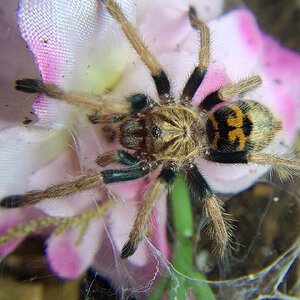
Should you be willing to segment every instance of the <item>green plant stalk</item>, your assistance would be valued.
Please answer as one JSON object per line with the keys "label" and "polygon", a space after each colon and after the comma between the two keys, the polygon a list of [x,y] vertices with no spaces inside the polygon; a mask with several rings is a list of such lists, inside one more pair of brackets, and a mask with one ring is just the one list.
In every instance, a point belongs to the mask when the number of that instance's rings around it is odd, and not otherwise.
{"label": "green plant stalk", "polygon": [[172,274],[165,275],[157,285],[148,299],[151,300],[156,300],[161,299],[163,295],[169,292],[169,299],[173,299],[175,294],[177,300],[186,300],[187,296],[186,292],[189,291],[194,295],[196,299],[211,300],[216,300],[216,299],[208,284],[199,282],[199,280],[205,280],[205,277],[194,267],[193,258],[193,250],[194,246],[192,241],[193,231],[193,217],[191,204],[188,191],[184,178],[181,174],[175,180],[171,194],[171,202],[172,208],[173,224],[176,235],[176,241],[172,263],[173,267],[178,273],[174,272]]}

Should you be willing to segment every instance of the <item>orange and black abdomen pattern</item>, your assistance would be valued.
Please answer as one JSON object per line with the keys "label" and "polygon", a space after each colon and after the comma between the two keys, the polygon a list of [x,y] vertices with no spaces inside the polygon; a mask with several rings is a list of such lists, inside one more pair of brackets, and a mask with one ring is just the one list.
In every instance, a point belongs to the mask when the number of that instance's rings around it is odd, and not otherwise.
{"label": "orange and black abdomen pattern", "polygon": [[206,128],[209,144],[211,149],[223,152],[229,152],[248,151],[252,149],[253,145],[251,139],[251,135],[253,128],[253,121],[250,112],[251,110],[248,102],[238,100],[221,107],[209,115],[207,122]]}

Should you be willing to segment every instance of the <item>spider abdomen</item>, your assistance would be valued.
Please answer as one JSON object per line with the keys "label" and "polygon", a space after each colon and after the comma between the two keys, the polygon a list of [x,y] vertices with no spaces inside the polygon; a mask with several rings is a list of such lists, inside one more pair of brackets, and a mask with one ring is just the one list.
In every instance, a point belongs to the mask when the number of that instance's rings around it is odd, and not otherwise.
{"label": "spider abdomen", "polygon": [[276,133],[281,129],[281,122],[275,118],[270,110],[264,105],[258,102],[245,100],[237,100],[221,107],[209,115],[206,126],[206,130],[209,144],[211,149],[222,152],[235,152],[255,150],[259,151],[269,145],[274,138]]}

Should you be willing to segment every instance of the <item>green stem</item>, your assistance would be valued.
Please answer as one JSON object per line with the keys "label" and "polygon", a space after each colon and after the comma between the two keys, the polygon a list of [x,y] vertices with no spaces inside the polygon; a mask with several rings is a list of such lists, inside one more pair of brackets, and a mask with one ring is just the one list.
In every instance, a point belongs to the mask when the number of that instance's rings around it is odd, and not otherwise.
{"label": "green stem", "polygon": [[173,267],[178,273],[175,272],[171,275],[168,274],[163,277],[154,290],[148,299],[153,300],[161,299],[163,295],[169,292],[169,299],[174,299],[174,293],[178,300],[187,300],[186,290],[190,292],[194,295],[196,299],[215,300],[215,297],[208,284],[197,281],[198,280],[205,280],[205,277],[194,267],[193,258],[193,252],[194,246],[192,241],[193,231],[193,220],[192,209],[187,188],[183,176],[178,176],[175,181],[171,193],[172,212],[174,229],[176,234],[176,241],[174,254],[172,262]]}

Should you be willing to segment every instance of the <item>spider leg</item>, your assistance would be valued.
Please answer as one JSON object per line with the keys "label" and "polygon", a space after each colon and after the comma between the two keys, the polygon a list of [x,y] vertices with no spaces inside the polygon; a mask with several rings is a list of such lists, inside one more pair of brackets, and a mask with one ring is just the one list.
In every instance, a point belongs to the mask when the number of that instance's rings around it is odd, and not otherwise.
{"label": "spider leg", "polygon": [[180,100],[182,104],[189,105],[192,99],[198,88],[202,82],[206,74],[210,59],[210,35],[209,28],[201,21],[197,17],[196,10],[191,6],[189,10],[189,16],[192,27],[199,31],[200,35],[201,42],[201,46],[199,52],[199,60],[198,64],[193,71],[186,83],[184,87],[181,95]]}
{"label": "spider leg", "polygon": [[233,163],[240,164],[247,164],[248,162],[248,153],[250,153],[245,151],[237,152],[228,152],[230,153],[221,152],[213,150],[210,150],[208,155],[205,157],[209,160],[215,162],[222,163],[235,164]]}
{"label": "spider leg", "polygon": [[75,193],[103,186],[108,184],[126,181],[134,180],[142,177],[149,173],[152,170],[150,168],[146,168],[141,164],[136,164],[123,169],[117,169],[105,170],[98,173],[83,175],[72,181],[52,186],[44,190],[40,191],[31,191],[25,194],[15,195],[11,195],[3,198],[0,202],[0,206],[8,208],[13,208],[27,205],[31,205],[36,203],[44,199],[54,198],[67,196]]}
{"label": "spider leg", "polygon": [[198,215],[196,219],[201,215],[201,219],[203,225],[201,226],[200,231],[204,230],[208,236],[212,241],[214,246],[214,250],[221,258],[225,257],[227,251],[231,249],[229,247],[231,236],[231,231],[229,227],[230,218],[229,215],[225,214],[223,210],[221,201],[215,195],[208,184],[195,165],[192,165],[189,169],[186,174],[186,180],[189,188],[192,204],[194,208],[199,210],[193,213]]}
{"label": "spider leg", "polygon": [[255,75],[240,81],[236,83],[232,83],[225,86],[221,88],[217,91],[210,94],[206,96],[204,100],[199,104],[198,109],[201,111],[210,111],[216,105],[237,95],[240,95],[244,93],[252,90],[258,87],[262,82],[262,81],[260,77],[261,76]]}
{"label": "spider leg", "polygon": [[167,192],[169,185],[173,182],[175,175],[174,171],[170,168],[164,168],[161,172],[153,186],[148,190],[143,201],[141,206],[135,219],[134,224],[128,238],[121,251],[121,258],[124,259],[134,254],[139,244],[142,240],[148,224],[150,219],[151,213],[156,204],[159,199],[159,196]]}
{"label": "spider leg", "polygon": [[134,26],[129,22],[118,4],[115,0],[102,0],[107,10],[110,14],[120,25],[125,35],[144,63],[150,71],[157,89],[158,95],[162,102],[168,102],[171,100],[170,89],[170,83],[168,79],[166,74],[162,68],[160,64],[155,57],[150,51],[142,39],[137,32]]}
{"label": "spider leg", "polygon": [[101,166],[99,167],[104,167],[110,164],[115,163],[119,163],[121,164],[130,166],[138,163],[138,160],[133,156],[127,152],[123,150],[116,150],[112,151],[106,152],[97,156],[96,161],[97,165]]}
{"label": "spider leg", "polygon": [[206,158],[212,161],[221,163],[238,164],[242,164],[253,163],[263,165],[269,165],[280,170],[285,171],[293,175],[300,176],[300,160],[289,156],[290,155],[277,155],[261,152],[240,152],[224,153],[216,151],[211,151]]}
{"label": "spider leg", "polygon": [[15,85],[16,90],[22,91],[28,93],[37,93],[44,94],[52,98],[64,101],[64,102],[83,107],[89,109],[100,111],[105,114],[115,114],[128,112],[130,109],[130,102],[110,101],[108,106],[107,104],[109,100],[104,96],[81,92],[75,91],[66,91],[58,86],[54,84],[50,83],[46,83],[40,80],[26,78],[28,79],[24,79],[16,80]]}
{"label": "spider leg", "polygon": [[248,162],[251,162],[257,164],[268,165],[272,166],[280,171],[282,170],[283,171],[293,175],[296,176],[300,177],[300,160],[295,158],[290,155],[275,155],[267,153],[259,152],[250,152],[248,155]]}
{"label": "spider leg", "polygon": [[259,75],[255,75],[247,78],[236,83],[232,83],[225,86],[219,89],[218,94],[220,98],[220,99],[224,100],[229,99],[237,95],[240,95],[252,90],[256,89],[258,86],[262,84],[262,80],[260,76]]}
{"label": "spider leg", "polygon": [[136,94],[128,98],[128,103],[129,101],[130,108],[126,114],[122,114],[104,115],[98,111],[97,110],[94,114],[88,115],[88,117],[89,121],[93,124],[107,124],[116,123],[121,121],[129,114],[135,114],[141,111],[148,106],[153,104],[152,100],[147,97],[146,95],[142,94]]}
{"label": "spider leg", "polygon": [[116,123],[118,122],[120,117],[123,118],[124,115],[116,115],[112,114],[106,115],[103,114],[97,110],[92,114],[88,114],[88,120],[93,124],[111,124]]}

